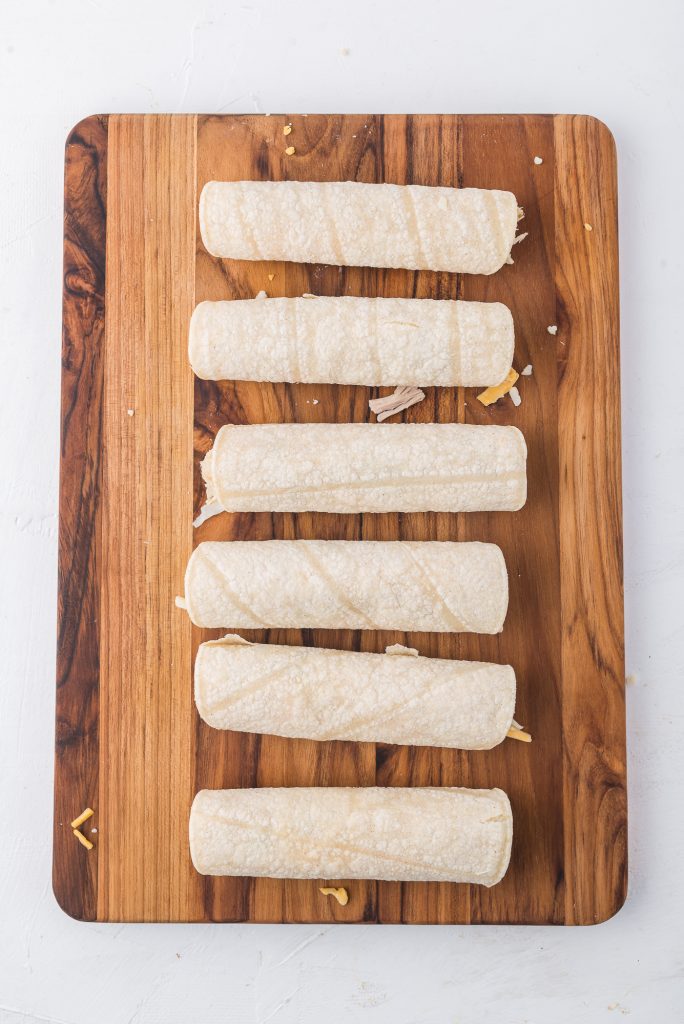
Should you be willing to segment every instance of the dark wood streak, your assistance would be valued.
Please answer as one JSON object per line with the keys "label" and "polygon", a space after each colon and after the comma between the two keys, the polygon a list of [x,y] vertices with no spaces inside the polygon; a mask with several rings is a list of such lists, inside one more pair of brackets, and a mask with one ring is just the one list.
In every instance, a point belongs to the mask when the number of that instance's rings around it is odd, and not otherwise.
{"label": "dark wood streak", "polygon": [[88,805],[96,805],[98,777],[99,592],[98,549],[103,368],[107,143],[107,117],[91,117],[79,123],[68,136],[65,149],[63,306],[60,477],[55,785],[53,852],[53,889],[59,905],[73,918],[92,921],[96,916],[97,846],[90,853],[78,844],[68,823]]}

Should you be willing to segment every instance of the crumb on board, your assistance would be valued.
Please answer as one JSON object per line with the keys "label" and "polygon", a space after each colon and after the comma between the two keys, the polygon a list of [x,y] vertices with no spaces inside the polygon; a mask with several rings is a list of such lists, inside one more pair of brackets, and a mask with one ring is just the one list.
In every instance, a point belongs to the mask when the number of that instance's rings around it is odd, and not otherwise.
{"label": "crumb on board", "polygon": [[73,833],[81,844],[88,850],[93,850],[93,843],[84,836],[77,828],[73,828]]}
{"label": "crumb on board", "polygon": [[521,397],[518,388],[514,386],[510,388],[509,395],[514,406],[518,407],[521,403]]}
{"label": "crumb on board", "polygon": [[585,222],[583,226],[585,230],[589,232],[593,230],[593,228],[591,224],[587,222]]}
{"label": "crumb on board", "polygon": [[266,276],[268,276],[268,280],[272,282],[275,276],[275,274],[273,273],[271,273]]}
{"label": "crumb on board", "polygon": [[528,733],[520,728],[513,726],[510,727],[507,733],[507,737],[529,743],[532,741],[532,736]]}
{"label": "crumb on board", "polygon": [[535,156],[534,159],[534,163],[535,165],[539,165],[543,164],[543,158],[540,156]]}
{"label": "crumb on board", "polygon": [[81,814],[70,823],[73,830],[80,827],[84,822],[94,815],[94,811],[88,806]]}
{"label": "crumb on board", "polygon": [[377,422],[382,422],[386,419],[395,415],[422,401],[425,397],[425,393],[420,389],[414,386],[400,386],[390,395],[369,400],[369,409],[376,414]]}
{"label": "crumb on board", "polygon": [[319,889],[320,893],[326,896],[330,895],[334,897],[341,906],[344,906],[348,903],[349,897],[347,890],[343,887],[320,887]]}
{"label": "crumb on board", "polygon": [[555,336],[557,333],[558,329],[557,325],[551,325],[547,327],[547,332],[551,335]]}
{"label": "crumb on board", "polygon": [[533,372],[532,364],[527,364],[520,372],[520,376],[531,376]]}
{"label": "crumb on board", "polygon": [[519,375],[512,367],[506,377],[500,384],[488,388],[475,397],[484,405],[488,406],[494,403],[509,392],[518,379]]}
{"label": "crumb on board", "polygon": [[386,647],[385,652],[386,655],[395,656],[402,656],[419,657],[419,651],[414,648],[410,648],[404,645],[397,643]]}
{"label": "crumb on board", "polygon": [[294,146],[290,146],[285,149],[285,154],[289,156],[290,156],[294,155],[296,151]]}
{"label": "crumb on board", "polygon": [[290,123],[283,127],[283,134],[286,136],[290,135],[293,129],[292,128],[292,124]]}
{"label": "crumb on board", "polygon": [[127,414],[130,418],[131,417],[134,415],[134,409],[130,408],[128,409],[127,410]]}
{"label": "crumb on board", "polygon": [[214,501],[206,501],[203,506],[202,506],[198,515],[193,521],[193,527],[197,528],[210,518],[223,512],[223,508],[218,501],[212,500]]}

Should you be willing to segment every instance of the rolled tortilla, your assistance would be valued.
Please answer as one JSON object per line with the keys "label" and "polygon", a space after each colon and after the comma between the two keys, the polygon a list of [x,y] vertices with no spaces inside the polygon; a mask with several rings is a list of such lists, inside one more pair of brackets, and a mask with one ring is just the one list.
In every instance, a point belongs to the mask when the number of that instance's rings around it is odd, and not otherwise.
{"label": "rolled tortilla", "polygon": [[521,509],[526,499],[526,446],[522,433],[513,426],[450,424],[312,424],[225,425],[219,430],[213,446],[201,464],[209,502],[216,501],[227,511],[319,511],[344,513],[406,511],[500,511]]}
{"label": "rolled tortilla", "polygon": [[195,666],[195,701],[202,719],[214,728],[324,741],[331,739],[467,749],[490,749],[505,740],[514,716],[516,683],[512,666],[421,657],[417,651],[398,645],[381,654],[249,643],[235,634],[224,638],[199,645]]}
{"label": "rolled tortilla", "polygon": [[490,386],[502,382],[511,368],[514,350],[514,328],[511,312],[503,303],[401,298],[311,297],[200,302],[192,314],[189,335],[189,358],[195,374],[204,379],[219,379],[352,384],[374,386],[416,385],[421,386]]}
{"label": "rolled tortilla", "polygon": [[498,545],[476,542],[461,542],[272,540],[257,541],[205,542],[197,546],[188,563],[185,578],[185,603],[193,624],[203,627],[254,628],[334,628],[494,633],[502,630],[508,602],[508,579],[503,555]]}
{"label": "rolled tortilla", "polygon": [[209,181],[202,190],[199,209],[202,240],[207,250],[214,256],[248,260],[281,260],[297,262],[490,274],[500,269],[510,254],[518,221],[518,205],[515,196],[508,191],[429,186],[335,182]]}
{"label": "rolled tortilla", "polygon": [[191,856],[196,870],[202,874],[295,878],[465,882],[492,886],[502,879],[509,864],[512,839],[512,813],[507,795],[502,790],[471,790],[459,788],[274,788],[200,791],[193,801],[189,827]]}

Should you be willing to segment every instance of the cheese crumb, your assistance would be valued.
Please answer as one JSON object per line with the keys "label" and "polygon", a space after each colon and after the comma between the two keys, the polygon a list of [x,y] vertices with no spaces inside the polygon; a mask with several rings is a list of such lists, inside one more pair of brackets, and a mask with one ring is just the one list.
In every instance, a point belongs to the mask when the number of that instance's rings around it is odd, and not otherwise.
{"label": "cheese crumb", "polygon": [[288,156],[294,155],[296,151],[294,146],[290,146],[285,149],[285,151],[286,155],[290,155]]}
{"label": "cheese crumb", "polygon": [[536,165],[540,165],[544,162],[543,161],[542,157],[538,156],[534,156],[534,164]]}
{"label": "cheese crumb", "polygon": [[425,393],[417,387],[411,386],[402,386],[396,388],[392,395],[369,400],[369,409],[377,415],[377,422],[382,422],[386,419],[397,414],[418,403],[425,398]]}
{"label": "cheese crumb", "polygon": [[127,414],[130,418],[131,417],[134,415],[134,409],[130,408],[128,409],[127,410]]}
{"label": "cheese crumb", "polygon": [[515,237],[512,244],[513,245],[517,244],[521,242],[527,237],[528,237],[528,232],[525,232]]}
{"label": "cheese crumb", "polygon": [[73,833],[81,844],[88,850],[93,850],[93,843],[89,840],[76,828],[73,828]]}
{"label": "cheese crumb", "polygon": [[288,124],[283,127],[283,134],[286,136],[290,135],[292,131],[292,124]]}
{"label": "cheese crumb", "polygon": [[520,375],[523,376],[531,376],[533,372],[532,364],[528,364],[521,370]]}
{"label": "cheese crumb", "polygon": [[509,394],[513,403],[517,408],[521,403],[521,397],[517,387],[514,386],[510,388]]}
{"label": "cheese crumb", "polygon": [[498,385],[490,387],[475,397],[484,405],[488,406],[494,403],[510,391],[515,384],[519,376],[512,367],[504,380]]}
{"label": "cheese crumb", "polygon": [[557,333],[558,329],[557,325],[551,325],[547,327],[547,330],[549,334],[555,336]]}
{"label": "cheese crumb", "polygon": [[586,231],[592,231],[593,229],[592,225],[590,223],[586,222],[583,225]]}
{"label": "cheese crumb", "polygon": [[88,807],[76,818],[71,822],[72,829],[76,829],[91,817],[93,816],[94,812],[91,808]]}
{"label": "cheese crumb", "polygon": [[348,904],[349,897],[347,890],[342,887],[337,888],[333,887],[320,887],[319,890],[323,895],[332,895],[342,907]]}
{"label": "cheese crumb", "polygon": [[193,522],[193,527],[197,528],[210,518],[223,512],[223,508],[219,502],[214,500],[215,501],[206,501],[202,507],[198,515]]}
{"label": "cheese crumb", "polygon": [[512,726],[507,733],[507,737],[529,743],[532,741],[532,736],[524,730]]}
{"label": "cheese crumb", "polygon": [[269,281],[273,281],[275,274],[272,273],[267,275]]}
{"label": "cheese crumb", "polygon": [[417,649],[408,647],[401,644],[394,644],[386,647],[385,652],[386,655],[395,656],[404,656],[419,657],[419,653]]}
{"label": "cheese crumb", "polygon": [[313,405],[317,405],[319,404],[319,400],[314,398],[312,403]]}

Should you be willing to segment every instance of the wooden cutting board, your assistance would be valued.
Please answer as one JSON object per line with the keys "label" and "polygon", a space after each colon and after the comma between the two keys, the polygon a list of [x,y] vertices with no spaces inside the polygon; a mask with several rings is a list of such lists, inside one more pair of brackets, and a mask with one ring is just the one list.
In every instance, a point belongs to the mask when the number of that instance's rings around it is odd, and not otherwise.
{"label": "wooden cutting board", "polygon": [[[83,920],[589,924],[607,919],[621,907],[626,895],[626,826],[616,171],[614,141],[605,126],[589,116],[116,116],[85,119],[68,136],[66,155],[54,891],[66,913]],[[478,514],[222,514],[193,532],[191,522],[203,500],[198,464],[222,423],[365,421],[374,389],[345,386],[194,381],[185,353],[188,321],[196,301],[253,297],[263,288],[271,297],[313,293],[501,300],[512,308],[516,327],[516,368],[534,367],[519,383],[520,408],[507,398],[486,409],[469,389],[432,389],[404,420],[517,424],[529,443],[529,500],[521,512]],[[504,551],[510,575],[510,609],[500,636],[306,630],[246,632],[249,639],[374,651],[400,641],[427,655],[510,662],[520,681],[516,717],[535,737],[530,745],[508,740],[493,751],[473,753],[345,742],[320,743],[212,731],[199,720],[192,700],[192,664],[198,643],[221,632],[196,630],[174,604],[193,545],[208,538],[470,539],[496,541]],[[200,877],[191,866],[186,832],[190,802],[199,788],[273,785],[500,786],[510,794],[514,816],[513,858],[503,882],[491,889],[457,884],[349,882],[347,907],[319,894],[319,882]],[[200,188],[209,179],[346,180],[503,188],[514,191],[525,211],[526,240],[514,249],[515,263],[490,276],[214,260],[201,245],[196,213]],[[87,805],[96,813],[83,829],[95,846],[90,852],[80,846],[68,823]]]}

